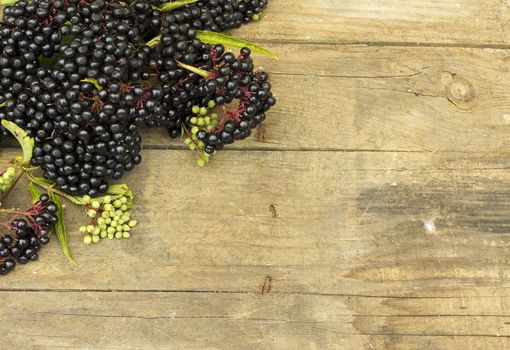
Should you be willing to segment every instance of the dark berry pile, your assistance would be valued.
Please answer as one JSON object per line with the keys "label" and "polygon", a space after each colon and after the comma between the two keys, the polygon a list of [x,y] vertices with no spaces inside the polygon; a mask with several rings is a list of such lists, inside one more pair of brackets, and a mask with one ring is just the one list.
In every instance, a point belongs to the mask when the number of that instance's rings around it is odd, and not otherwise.
{"label": "dark berry pile", "polygon": [[58,222],[57,211],[57,206],[54,202],[50,201],[48,194],[42,194],[36,204],[25,212],[13,210],[11,214],[13,218],[7,222],[0,223],[11,231],[11,234],[0,234],[0,275],[6,275],[16,267],[16,261],[21,264],[25,264],[30,261],[34,261],[38,259],[41,247],[49,242],[49,233],[53,226]]}
{"label": "dark berry pile", "polygon": [[[55,182],[59,189],[73,195],[98,196],[108,191],[108,179],[118,179],[141,162],[141,148],[140,126],[168,128],[171,138],[184,134],[191,139],[190,148],[198,150],[202,159],[236,140],[246,138],[266,117],[265,113],[275,103],[267,73],[255,70],[250,50],[244,47],[238,56],[226,51],[223,46],[203,44],[197,37],[197,30],[217,31],[236,28],[249,21],[258,20],[268,0],[204,0],[164,13],[164,2],[156,0],[121,1],[117,0],[21,0],[5,8],[0,29],[0,118],[14,122],[36,140],[31,164],[42,169],[44,178]],[[215,124],[197,125],[192,123],[194,106],[207,106],[213,100],[217,120]],[[180,62],[210,72],[207,78],[181,67]],[[160,44],[148,46],[143,44],[161,34]],[[7,135],[7,131],[0,127],[0,134]]]}

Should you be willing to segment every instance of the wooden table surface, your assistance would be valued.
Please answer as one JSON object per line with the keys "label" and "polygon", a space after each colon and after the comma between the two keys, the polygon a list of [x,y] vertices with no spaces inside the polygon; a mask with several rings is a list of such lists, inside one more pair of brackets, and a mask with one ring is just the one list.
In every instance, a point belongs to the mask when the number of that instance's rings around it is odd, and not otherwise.
{"label": "wooden table surface", "polygon": [[[236,31],[236,35],[261,44],[280,54],[280,61],[258,56],[256,61],[270,72],[278,104],[268,116],[267,124],[249,140],[219,153],[209,167],[196,168],[193,154],[155,129],[145,133],[144,163],[124,179],[137,192],[137,215],[141,224],[129,240],[103,242],[93,246],[83,246],[77,228],[86,218],[76,210],[68,209],[69,244],[80,267],[66,264],[55,240],[43,251],[39,262],[21,267],[0,282],[0,349],[510,349],[510,73],[510,6],[506,0],[304,0],[272,0],[261,21]],[[17,151],[3,149],[0,159],[3,165]],[[9,203],[27,202],[20,190]]]}

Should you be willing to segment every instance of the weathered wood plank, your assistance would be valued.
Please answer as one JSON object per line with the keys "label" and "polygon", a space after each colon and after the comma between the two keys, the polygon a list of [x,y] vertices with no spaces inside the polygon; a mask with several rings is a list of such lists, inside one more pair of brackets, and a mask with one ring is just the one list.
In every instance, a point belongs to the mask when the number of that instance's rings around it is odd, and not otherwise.
{"label": "weathered wood plank", "polygon": [[[369,0],[310,0],[298,2],[291,0],[271,0],[268,8],[264,13],[260,22],[252,23],[232,32],[237,36],[261,42],[285,42],[342,44],[361,43],[376,45],[393,45],[397,44],[439,46],[443,45],[505,47],[510,44],[510,36],[508,32],[510,17],[509,5],[503,0],[486,0],[482,2],[445,0],[424,2],[420,0],[397,1],[393,0],[380,0],[376,2]],[[0,6],[0,19],[2,15]]]}
{"label": "weathered wood plank", "polygon": [[[272,84],[279,103],[268,115],[265,130],[254,132],[250,140],[229,145],[231,149],[392,150],[397,151],[507,151],[510,146],[508,135],[510,124],[510,96],[507,52],[505,50],[444,48],[376,47],[349,46],[341,49],[333,45],[268,45],[282,56],[279,61],[257,56],[257,61],[273,74]],[[151,129],[143,134],[146,147],[182,147],[182,142],[169,139],[165,130]]]}
{"label": "weathered wood plank", "polygon": [[434,1],[408,0],[404,1],[386,0],[373,1],[369,0],[310,0],[297,2],[293,0],[271,0],[269,7],[265,13],[262,21],[245,27],[235,33],[238,35],[265,41],[340,43],[369,43],[390,44],[395,43],[447,45],[508,45],[510,41],[508,28],[510,16],[509,4],[505,1],[496,0],[472,1],[468,0],[458,1],[454,0]]}
{"label": "weathered wood plank", "polygon": [[65,263],[54,242],[43,254],[40,262],[21,268],[7,279],[0,280],[0,289],[198,290],[251,292],[260,290],[267,275],[272,277],[273,290],[277,292],[392,296],[504,296],[510,280],[507,273],[510,224],[506,217],[509,211],[510,159],[507,154],[330,152],[222,152],[208,169],[196,169],[189,151],[144,151],[145,165],[125,178],[138,195],[137,210],[141,225],[130,240],[107,242],[94,246],[83,246],[75,230],[85,218],[76,209],[69,212],[71,247],[81,267],[75,269]]}
{"label": "weathered wood plank", "polygon": [[[85,346],[90,349],[166,349],[170,348],[189,349],[273,349],[306,347],[310,349],[391,349],[428,348],[455,348],[461,345],[469,345],[473,348],[505,348],[509,345],[510,333],[507,323],[510,299],[500,298],[501,310],[495,310],[497,315],[469,315],[486,312],[482,307],[493,302],[487,298],[398,299],[328,296],[237,293],[189,293],[43,292],[1,292],[0,297],[4,303],[0,313],[0,328],[3,345],[7,348],[20,347],[24,349],[80,347]],[[362,313],[354,308],[353,304],[371,305]],[[16,327],[9,327],[11,320],[16,320]]]}
{"label": "weathered wood plank", "polygon": [[[273,73],[272,85],[279,102],[269,114],[264,132],[255,132],[251,139],[227,146],[232,149],[283,149],[434,151],[507,151],[510,146],[508,135],[510,124],[510,96],[507,52],[503,50],[446,48],[350,47],[304,45],[268,45],[272,49],[281,54],[281,60],[277,61],[259,57],[260,64]],[[145,133],[144,143],[148,147],[179,147],[183,142],[169,140],[166,131],[152,129]]]}

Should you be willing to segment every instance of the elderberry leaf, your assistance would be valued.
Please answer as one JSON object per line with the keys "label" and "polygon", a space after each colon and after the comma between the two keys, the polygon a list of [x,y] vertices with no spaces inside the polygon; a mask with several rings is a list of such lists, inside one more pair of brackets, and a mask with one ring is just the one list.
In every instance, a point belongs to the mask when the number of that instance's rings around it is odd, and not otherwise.
{"label": "elderberry leaf", "polygon": [[50,192],[50,196],[53,201],[57,206],[57,213],[58,221],[55,225],[55,232],[57,236],[61,250],[64,255],[71,264],[78,266],[77,262],[73,258],[70,251],[67,240],[67,233],[63,216],[62,202],[59,196],[54,194],[53,192]]}
{"label": "elderberry leaf", "polygon": [[160,42],[161,40],[161,34],[158,35],[146,43],[145,45],[151,47],[157,46]]}
{"label": "elderberry leaf", "polygon": [[45,179],[46,178],[32,176],[31,179],[39,185],[44,188],[48,190],[48,188],[50,188],[54,186],[54,183],[49,180]]}
{"label": "elderberry leaf", "polygon": [[25,131],[15,124],[11,122],[4,119],[2,121],[2,125],[13,134],[22,148],[23,152],[22,165],[29,165],[32,157],[32,153],[34,146],[34,139],[29,137]]}
{"label": "elderberry leaf", "polygon": [[179,61],[176,61],[177,65],[196,74],[201,76],[207,79],[208,78],[210,73],[209,72],[196,67],[185,64]]}
{"label": "elderberry leaf", "polygon": [[188,4],[191,4],[196,2],[199,0],[178,0],[174,1],[168,2],[162,4],[159,6],[152,6],[152,9],[157,10],[161,12],[169,12],[173,10]]}
{"label": "elderberry leaf", "polygon": [[255,44],[223,34],[215,32],[198,30],[197,33],[197,38],[204,43],[213,45],[220,44],[228,47],[239,48],[247,47],[253,52],[263,54],[271,57],[275,59],[279,59],[278,55]]}
{"label": "elderberry leaf", "polygon": [[100,85],[96,79],[91,78],[88,78],[80,80],[80,82],[89,83],[93,84],[98,91],[102,91],[103,89],[101,85]]}
{"label": "elderberry leaf", "polygon": [[31,181],[28,185],[28,188],[32,198],[32,203],[34,203],[34,204],[39,201],[39,199],[42,193]]}

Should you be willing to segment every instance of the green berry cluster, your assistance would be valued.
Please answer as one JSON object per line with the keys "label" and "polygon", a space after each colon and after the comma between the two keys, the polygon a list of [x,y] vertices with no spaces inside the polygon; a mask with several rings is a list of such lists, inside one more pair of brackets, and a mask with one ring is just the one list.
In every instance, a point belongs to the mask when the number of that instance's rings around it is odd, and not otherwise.
{"label": "green berry cluster", "polygon": [[0,192],[6,192],[10,187],[11,186],[15,176],[15,168],[11,167],[9,167],[0,177]]}
{"label": "green berry cluster", "polygon": [[185,142],[190,150],[198,150],[199,156],[197,160],[197,164],[202,167],[210,161],[210,155],[204,151],[205,143],[196,135],[200,132],[211,132],[218,124],[220,116],[212,111],[216,106],[215,102],[212,100],[208,102],[207,106],[193,106],[192,109],[193,116],[190,117],[190,122],[193,126],[185,139]]}
{"label": "green berry cluster", "polygon": [[87,211],[87,215],[92,218],[92,223],[86,226],[81,226],[79,230],[84,235],[83,240],[85,244],[96,243],[105,238],[112,239],[130,238],[130,230],[137,225],[137,221],[130,218],[132,213],[128,210],[132,207],[132,200],[125,196],[116,197],[108,196],[102,197],[101,201],[91,199],[89,196],[84,196],[83,200],[85,204],[84,207]]}

